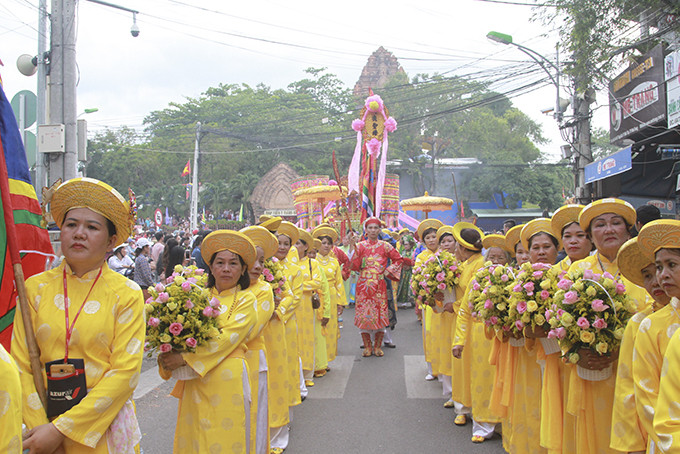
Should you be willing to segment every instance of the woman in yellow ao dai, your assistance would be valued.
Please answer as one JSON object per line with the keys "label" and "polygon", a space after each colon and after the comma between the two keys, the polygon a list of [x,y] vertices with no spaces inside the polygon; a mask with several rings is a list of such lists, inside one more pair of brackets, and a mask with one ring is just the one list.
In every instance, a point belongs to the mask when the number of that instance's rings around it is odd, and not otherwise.
{"label": "woman in yellow ao dai", "polygon": [[[312,382],[316,364],[316,338],[315,334],[317,322],[315,312],[312,306],[312,295],[318,292],[321,298],[322,280],[321,270],[316,260],[307,257],[307,251],[313,247],[313,239],[308,232],[300,229],[300,236],[296,245],[299,256],[298,265],[302,274],[302,294],[301,303],[296,316],[298,324],[298,343],[304,377],[308,385]],[[325,357],[325,344],[323,348]]]}
{"label": "woman in yellow ao dai", "polygon": [[[457,301],[457,317],[452,344],[453,355],[456,359],[454,364],[463,366],[461,371],[454,369],[453,384],[453,400],[458,401],[471,409],[473,421],[472,442],[480,443],[493,436],[495,423],[500,421],[499,415],[494,415],[489,408],[489,400],[493,387],[493,368],[489,362],[492,343],[485,335],[483,322],[472,318],[470,303],[468,297],[475,273],[484,266],[485,258],[481,255],[483,235],[479,229],[473,225],[465,223],[459,223],[454,226],[454,234],[456,242],[456,256],[461,262],[462,269],[459,284],[456,288]],[[457,424],[465,423],[466,416],[460,412],[454,421]]]}
{"label": "woman in yellow ao dai", "polygon": [[347,302],[344,283],[342,276],[342,269],[337,259],[332,255],[333,244],[337,239],[337,232],[333,229],[329,227],[321,227],[313,230],[313,237],[322,241],[316,259],[325,274],[328,283],[330,298],[330,315],[329,320],[326,326],[326,337],[327,361],[329,362],[334,360],[337,354],[337,345],[340,334],[338,327],[338,306],[346,306]]}
{"label": "woman in yellow ao dai", "polygon": [[198,346],[195,353],[161,353],[158,358],[162,378],[170,377],[168,372],[186,365],[193,371],[195,378],[186,380],[178,380],[171,394],[180,399],[174,442],[174,454],[230,451],[234,453],[249,453],[250,435],[250,388],[248,378],[248,368],[245,358],[247,338],[257,322],[256,299],[252,292],[245,290],[251,285],[248,271],[254,264],[256,257],[255,247],[249,238],[237,231],[219,230],[207,235],[202,244],[201,255],[209,267],[208,286],[211,290],[211,295],[220,301],[220,314],[217,319],[221,334],[206,345]]}
{"label": "woman in yellow ao dai", "polygon": [[[680,367],[678,356],[677,329],[680,325],[680,228],[680,222],[675,220],[657,220],[646,224],[641,230],[638,239],[640,247],[648,260],[654,260],[658,283],[668,296],[672,298],[669,304],[649,315],[640,325],[634,346],[636,360],[633,364],[633,377],[635,384],[635,401],[641,422],[648,435],[647,452],[676,453],[680,452],[679,444],[680,440],[680,389],[675,371]],[[656,287],[652,292],[659,292]],[[656,293],[652,293],[656,300]]]}
{"label": "woman in yellow ao dai", "polygon": [[[422,325],[423,347],[425,358],[428,368],[427,380],[434,380],[439,373],[438,368],[439,345],[437,341],[438,331],[438,319],[433,319],[433,311],[430,306],[425,305],[421,308],[422,312]],[[418,236],[427,248],[416,257],[414,268],[415,269],[424,264],[437,250],[439,246],[437,238],[437,230],[444,225],[442,222],[436,219],[426,219],[419,224],[417,231]]]}
{"label": "woman in yellow ao dai", "polygon": [[[604,379],[599,370],[612,366],[616,371],[615,360],[610,356],[601,356],[584,352],[577,366],[572,368],[568,388],[566,411],[575,417],[574,445],[578,451],[587,454],[612,453],[616,452],[610,447],[611,441],[612,416],[614,406],[616,373]],[[596,253],[582,260],[573,263],[569,271],[588,269],[600,274],[606,271],[626,286],[626,292],[633,300],[638,311],[644,310],[649,305],[649,297],[646,290],[636,285],[620,274],[616,258],[620,248],[630,237],[630,229],[636,219],[635,209],[628,203],[618,199],[601,199],[586,206],[580,214],[579,223],[582,229],[587,232],[597,249]],[[564,433],[565,439],[572,435]],[[610,430],[601,430],[604,426]]]}
{"label": "woman in yellow ao dai", "polygon": [[[106,253],[129,236],[131,224],[130,205],[113,188],[97,180],[86,178],[77,178],[65,182],[56,189],[50,204],[52,215],[61,230],[60,238],[65,259],[58,267],[29,278],[26,283],[31,320],[40,352],[40,363],[64,359],[83,359],[86,382],[88,387],[87,395],[75,406],[48,422],[45,410],[35,390],[26,343],[26,332],[19,310],[16,314],[11,352],[20,370],[23,393],[23,420],[32,433],[24,442],[24,449],[41,448],[48,452],[62,446],[67,454],[82,453],[131,453],[136,451],[141,437],[131,398],[139,379],[145,334],[142,292],[138,285],[110,269],[105,262]],[[66,312],[68,308],[71,331],[67,352]],[[122,441],[113,436],[123,436]]]}
{"label": "woman in yellow ao dai", "polygon": [[268,395],[270,375],[269,370],[269,354],[265,340],[264,332],[270,324],[275,307],[273,288],[262,276],[266,260],[271,258],[278,249],[278,241],[267,229],[261,226],[250,226],[241,230],[253,243],[256,247],[256,259],[254,265],[248,270],[251,283],[249,290],[255,295],[257,303],[256,308],[257,318],[255,326],[249,335],[246,344],[247,349],[246,358],[249,370],[249,377],[251,393],[251,418],[250,451],[256,454],[269,454],[270,443],[269,436]]}
{"label": "woman in yellow ao dai", "polygon": [[22,412],[21,383],[18,369],[15,362],[0,343],[0,381],[3,385],[3,389],[0,389],[0,452],[11,454],[20,454],[22,451]]}
{"label": "woman in yellow ao dai", "polygon": [[[545,333],[531,332],[525,329],[524,345],[516,351],[514,378],[514,396],[512,407],[508,412],[508,423],[511,428],[511,435],[508,440],[509,452],[513,453],[543,453],[547,450],[541,446],[542,396],[542,384],[541,368],[538,359],[547,360],[542,344],[537,342],[537,337],[545,337]],[[524,226],[520,232],[521,242],[524,248],[528,251],[531,263],[543,263],[551,266],[555,263],[560,243],[552,232],[550,220],[543,218],[539,218],[531,221]]]}
{"label": "woman in yellow ao dai", "polygon": [[644,452],[647,447],[648,434],[653,425],[653,414],[648,417],[648,423],[644,421],[643,413],[637,409],[649,406],[649,400],[653,399],[655,405],[658,394],[658,382],[662,357],[657,351],[658,363],[653,384],[645,385],[646,390],[653,390],[653,397],[646,394],[642,397],[635,389],[635,383],[640,379],[635,377],[635,370],[642,364],[650,370],[642,372],[644,376],[654,375],[654,368],[649,364],[650,358],[646,350],[642,358],[636,347],[639,337],[646,337],[643,341],[646,345],[649,340],[647,328],[650,322],[647,320],[650,315],[659,320],[654,311],[665,312],[662,308],[667,305],[670,299],[659,285],[656,276],[656,268],[653,262],[642,253],[637,238],[630,239],[620,248],[617,257],[620,272],[625,278],[639,286],[644,287],[654,299],[654,304],[636,314],[628,321],[621,343],[618,361],[612,422],[610,447],[621,452]]}
{"label": "woman in yellow ao dai", "polygon": [[290,222],[283,221],[277,231],[277,238],[279,242],[279,247],[275,256],[284,268],[284,272],[292,297],[284,297],[276,311],[282,315],[285,329],[288,368],[289,406],[295,406],[301,404],[300,379],[300,352],[298,340],[298,328],[297,317],[302,297],[302,274],[300,268],[290,260],[294,257],[298,261],[297,250],[293,247],[300,235],[298,228]]}

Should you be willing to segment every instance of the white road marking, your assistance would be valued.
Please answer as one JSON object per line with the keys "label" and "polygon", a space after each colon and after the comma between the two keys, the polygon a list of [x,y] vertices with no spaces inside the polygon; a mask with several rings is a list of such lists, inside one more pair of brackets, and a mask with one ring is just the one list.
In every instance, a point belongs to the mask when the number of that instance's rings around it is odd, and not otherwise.
{"label": "white road marking", "polygon": [[405,386],[406,385],[407,398],[420,399],[443,399],[442,387],[438,380],[426,381],[425,377],[428,373],[424,355],[404,355]]}
{"label": "white road marking", "polygon": [[133,394],[133,399],[139,399],[141,398],[162,384],[165,381],[159,376],[157,367],[153,367],[141,373],[138,385]]}
{"label": "white road marking", "polygon": [[352,369],[354,364],[355,356],[337,356],[335,360],[329,363],[331,371],[322,378],[315,379],[315,386],[309,389],[308,399],[338,399],[343,398]]}

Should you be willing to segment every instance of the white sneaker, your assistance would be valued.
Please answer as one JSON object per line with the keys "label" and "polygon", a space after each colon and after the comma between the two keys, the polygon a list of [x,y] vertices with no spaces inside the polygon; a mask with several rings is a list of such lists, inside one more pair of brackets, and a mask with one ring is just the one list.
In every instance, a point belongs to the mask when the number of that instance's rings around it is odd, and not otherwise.
{"label": "white sneaker", "polygon": [[438,377],[435,376],[431,374],[427,374],[425,378],[426,381],[430,381],[437,380]]}

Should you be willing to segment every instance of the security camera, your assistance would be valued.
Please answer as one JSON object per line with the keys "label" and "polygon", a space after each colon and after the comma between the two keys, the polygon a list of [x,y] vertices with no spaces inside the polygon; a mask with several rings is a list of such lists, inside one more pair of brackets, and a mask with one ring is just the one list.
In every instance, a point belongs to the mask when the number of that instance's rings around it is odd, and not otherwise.
{"label": "security camera", "polygon": [[133,38],[134,37],[138,37],[140,33],[140,30],[135,21],[131,27],[130,32]]}

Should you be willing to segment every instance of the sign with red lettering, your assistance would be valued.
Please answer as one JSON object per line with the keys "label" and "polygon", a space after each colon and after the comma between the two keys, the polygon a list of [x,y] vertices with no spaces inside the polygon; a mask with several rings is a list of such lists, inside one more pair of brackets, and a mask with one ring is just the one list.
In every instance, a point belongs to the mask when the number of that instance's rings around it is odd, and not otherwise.
{"label": "sign with red lettering", "polygon": [[658,45],[610,82],[610,141],[615,142],[629,138],[633,140],[640,140],[648,135],[652,127],[665,126],[667,117],[666,112],[666,97],[664,67],[665,63],[662,46]]}

